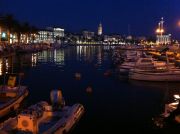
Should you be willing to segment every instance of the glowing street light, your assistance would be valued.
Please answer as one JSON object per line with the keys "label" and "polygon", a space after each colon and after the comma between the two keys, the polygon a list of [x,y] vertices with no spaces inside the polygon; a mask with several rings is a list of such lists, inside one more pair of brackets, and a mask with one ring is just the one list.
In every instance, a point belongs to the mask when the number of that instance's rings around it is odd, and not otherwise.
{"label": "glowing street light", "polygon": [[162,16],[160,23],[159,21],[158,26],[157,30],[156,28],[156,33],[161,35],[166,31],[164,30],[164,26],[163,23],[164,25],[164,20]]}
{"label": "glowing street light", "polygon": [[160,29],[158,28],[156,31],[156,33],[160,33]]}
{"label": "glowing street light", "polygon": [[178,27],[180,27],[180,19],[178,22]]}
{"label": "glowing street light", "polygon": [[164,33],[164,29],[162,29],[161,28],[160,33]]}

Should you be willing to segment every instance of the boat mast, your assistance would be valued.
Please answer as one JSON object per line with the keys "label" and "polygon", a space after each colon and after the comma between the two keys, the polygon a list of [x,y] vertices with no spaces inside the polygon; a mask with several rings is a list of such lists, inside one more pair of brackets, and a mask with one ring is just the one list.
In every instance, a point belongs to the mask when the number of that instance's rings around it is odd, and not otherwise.
{"label": "boat mast", "polygon": [[166,56],[167,66],[168,71],[169,69],[169,60],[168,55],[166,50],[165,54],[166,52]]}

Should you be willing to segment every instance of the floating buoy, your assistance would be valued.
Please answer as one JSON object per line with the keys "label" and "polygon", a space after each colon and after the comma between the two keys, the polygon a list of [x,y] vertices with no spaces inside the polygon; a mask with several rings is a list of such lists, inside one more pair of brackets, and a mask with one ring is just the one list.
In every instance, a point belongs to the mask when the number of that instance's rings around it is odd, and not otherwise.
{"label": "floating buoy", "polygon": [[95,67],[98,67],[98,64],[94,64]]}
{"label": "floating buoy", "polygon": [[78,80],[82,79],[81,78],[81,74],[79,73],[75,73],[75,78]]}
{"label": "floating buoy", "polygon": [[111,70],[107,70],[104,74],[104,76],[110,76],[112,74]]}
{"label": "floating buoy", "polygon": [[92,93],[92,87],[88,86],[90,87],[87,87],[86,92],[88,93]]}

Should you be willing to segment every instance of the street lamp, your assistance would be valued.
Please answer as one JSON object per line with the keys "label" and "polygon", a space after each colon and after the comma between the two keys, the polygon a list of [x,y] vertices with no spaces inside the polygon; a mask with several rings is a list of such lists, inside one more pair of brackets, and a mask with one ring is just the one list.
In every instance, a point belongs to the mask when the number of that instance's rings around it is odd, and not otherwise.
{"label": "street lamp", "polygon": [[163,35],[165,31],[164,28],[164,20],[162,16],[160,23],[159,21],[158,26],[158,28],[156,30],[157,38],[157,42],[158,44],[162,44],[163,40]]}
{"label": "street lamp", "polygon": [[178,27],[180,27],[180,19],[178,22]]}
{"label": "street lamp", "polygon": [[159,34],[161,30],[158,28],[156,31],[157,34]]}

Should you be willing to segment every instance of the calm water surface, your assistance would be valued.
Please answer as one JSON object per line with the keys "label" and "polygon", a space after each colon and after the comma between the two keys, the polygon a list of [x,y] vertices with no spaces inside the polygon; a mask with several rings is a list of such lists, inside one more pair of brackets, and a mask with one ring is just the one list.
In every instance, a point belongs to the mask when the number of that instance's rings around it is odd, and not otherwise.
{"label": "calm water surface", "polygon": [[[112,134],[121,133],[125,130],[126,132],[141,133],[159,133],[160,131],[152,128],[152,117],[161,113],[164,107],[164,103],[168,100],[166,99],[170,97],[175,93],[178,93],[178,91],[180,84],[176,83],[150,83],[124,80],[119,78],[114,72],[112,76],[108,77],[104,76],[104,72],[111,69],[113,70],[111,58],[110,54],[104,51],[104,46],[70,46],[64,49],[44,51],[42,52],[24,55],[14,56],[0,59],[0,75],[6,72],[24,72],[25,75],[22,83],[28,86],[30,92],[26,106],[28,106],[42,100],[49,101],[49,94],[51,90],[61,88],[67,105],[71,105],[75,103],[82,103],[85,108],[85,114],[77,126],[73,129],[72,134],[103,133],[108,133]],[[82,74],[82,80],[76,80],[73,75],[77,72]],[[91,94],[86,93],[86,87],[91,86],[93,90]]]}

